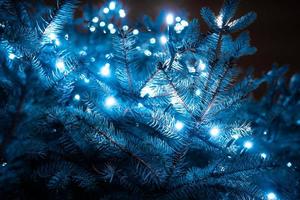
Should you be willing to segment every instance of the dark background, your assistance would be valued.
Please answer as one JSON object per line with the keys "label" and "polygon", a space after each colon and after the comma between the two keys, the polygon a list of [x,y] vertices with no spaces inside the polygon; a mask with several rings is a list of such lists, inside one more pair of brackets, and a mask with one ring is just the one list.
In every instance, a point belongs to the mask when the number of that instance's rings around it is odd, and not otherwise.
{"label": "dark background", "polygon": [[[249,66],[254,66],[256,70],[256,74],[261,74],[270,69],[273,63],[276,63],[280,65],[288,64],[290,67],[289,75],[295,72],[300,72],[300,55],[298,55],[300,44],[300,2],[296,0],[242,0],[238,10],[237,17],[250,11],[255,11],[258,16],[256,21],[248,28],[252,39],[252,45],[258,48],[257,53],[241,60],[241,64],[246,67]],[[128,12],[129,17],[133,20],[140,16],[145,14],[155,17],[162,11],[168,11],[176,13],[176,10],[181,10],[183,9],[189,13],[189,18],[196,18],[200,19],[200,9],[204,6],[208,6],[217,12],[223,3],[223,0],[125,0],[123,1],[125,7]]]}

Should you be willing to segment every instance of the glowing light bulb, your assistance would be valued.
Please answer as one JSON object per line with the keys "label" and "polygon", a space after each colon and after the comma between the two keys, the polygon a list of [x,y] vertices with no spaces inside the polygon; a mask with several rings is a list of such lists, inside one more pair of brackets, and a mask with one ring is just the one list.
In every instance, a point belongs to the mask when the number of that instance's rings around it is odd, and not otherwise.
{"label": "glowing light bulb", "polygon": [[55,45],[60,46],[60,42],[57,38],[55,41]]}
{"label": "glowing light bulb", "polygon": [[80,99],[80,95],[78,94],[77,93],[74,97],[75,100],[79,101]]}
{"label": "glowing light bulb", "polygon": [[206,66],[206,64],[201,60],[199,60],[198,68],[199,66],[200,70],[204,71],[202,70],[205,70]]}
{"label": "glowing light bulb", "polygon": [[90,26],[89,30],[92,32],[94,32],[96,29],[96,27],[94,26]]}
{"label": "glowing light bulb", "polygon": [[181,17],[178,16],[175,18],[176,22],[180,22],[181,21]]}
{"label": "glowing light bulb", "polygon": [[183,20],[180,22],[182,26],[186,27],[190,24],[185,20]]}
{"label": "glowing light bulb", "polygon": [[177,121],[175,125],[175,127],[179,132],[184,126],[184,125],[181,121]]}
{"label": "glowing light bulb", "polygon": [[56,34],[52,33],[51,32],[48,36],[49,39],[51,40],[55,40],[57,38]]}
{"label": "glowing light bulb", "polygon": [[166,44],[168,40],[166,37],[166,35],[165,37],[164,35],[160,37],[160,40],[161,44]]}
{"label": "glowing light bulb", "polygon": [[113,29],[114,27],[114,25],[110,23],[111,24],[107,24],[109,25],[107,26],[109,30]]}
{"label": "glowing light bulb", "polygon": [[103,21],[102,21],[99,23],[100,27],[103,27],[107,24]]}
{"label": "glowing light bulb", "polygon": [[84,82],[87,83],[91,82],[90,81],[88,78],[84,78]]}
{"label": "glowing light bulb", "polygon": [[63,60],[62,59],[58,59],[56,62],[56,67],[60,72],[64,72],[65,70],[65,65]]}
{"label": "glowing light bulb", "polygon": [[108,14],[109,12],[109,8],[106,7],[103,9],[103,13]]}
{"label": "glowing light bulb", "polygon": [[223,24],[223,14],[221,14],[216,18],[216,22],[219,28],[222,28]]}
{"label": "glowing light bulb", "polygon": [[174,23],[174,18],[173,14],[168,14],[166,17],[166,21],[168,25],[170,25]]}
{"label": "glowing light bulb", "polygon": [[288,166],[290,168],[292,165],[291,161],[290,163],[289,161],[287,164],[287,168]]}
{"label": "glowing light bulb", "polygon": [[124,9],[120,9],[119,11],[119,15],[122,19],[123,18],[127,15],[126,14]]}
{"label": "glowing light bulb", "polygon": [[138,103],[138,108],[141,108],[145,106],[141,103]]}
{"label": "glowing light bulb", "polygon": [[110,32],[111,34],[115,34],[116,32],[116,28],[115,30],[114,28],[110,30]]}
{"label": "glowing light bulb", "polygon": [[246,141],[243,146],[248,149],[251,149],[253,147],[253,143],[249,141]]}
{"label": "glowing light bulb", "polygon": [[110,10],[114,10],[116,7],[116,2],[113,1],[109,3],[109,8]]}
{"label": "glowing light bulb", "polygon": [[266,159],[267,156],[266,153],[262,153],[260,154],[261,158]]}
{"label": "glowing light bulb", "polygon": [[199,90],[198,88],[195,92],[196,97],[197,96],[200,96],[201,94],[200,88]]}
{"label": "glowing light bulb", "polygon": [[8,53],[10,54],[8,56],[10,60],[14,60],[16,57],[16,55],[12,53]]}
{"label": "glowing light bulb", "polygon": [[107,77],[110,76],[110,65],[111,64],[107,63],[100,69],[100,74],[103,76]]}
{"label": "glowing light bulb", "polygon": [[214,127],[210,129],[210,135],[214,137],[218,136],[220,132],[219,128],[215,127]]}
{"label": "glowing light bulb", "polygon": [[150,42],[151,44],[155,44],[156,43],[156,39],[154,38],[150,38]]}
{"label": "glowing light bulb", "polygon": [[106,98],[105,101],[105,106],[109,108],[116,105],[117,103],[116,99],[112,96],[110,96]]}
{"label": "glowing light bulb", "polygon": [[276,194],[275,194],[272,192],[267,194],[267,199],[270,200],[276,200],[277,198]]}
{"label": "glowing light bulb", "polygon": [[125,25],[121,28],[125,31],[128,31],[129,29],[130,28],[126,25]]}
{"label": "glowing light bulb", "polygon": [[147,56],[151,56],[152,54],[153,53],[149,50],[147,48],[144,52],[145,55]]}
{"label": "glowing light bulb", "polygon": [[96,23],[100,20],[99,19],[98,17],[94,17],[92,20],[93,23]]}
{"label": "glowing light bulb", "polygon": [[135,35],[138,35],[139,34],[139,30],[138,29],[134,29],[132,33]]}

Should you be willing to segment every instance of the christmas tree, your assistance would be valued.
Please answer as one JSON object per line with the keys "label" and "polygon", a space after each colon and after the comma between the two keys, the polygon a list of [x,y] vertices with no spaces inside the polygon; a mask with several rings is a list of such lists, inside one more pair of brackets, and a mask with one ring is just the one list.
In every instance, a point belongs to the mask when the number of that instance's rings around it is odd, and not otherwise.
{"label": "christmas tree", "polygon": [[[250,71],[242,78],[237,61],[242,57],[255,53],[256,49],[250,45],[250,35],[244,31],[257,17],[252,11],[236,19],[237,0],[226,0],[217,15],[208,8],[201,8],[201,15],[209,30],[204,33],[197,20],[190,21],[181,16],[163,14],[154,22],[149,18],[133,27],[126,19],[126,11],[120,2],[110,1],[99,9],[92,4],[78,6],[83,15],[74,17],[74,12],[79,4],[71,0],[59,1],[47,16],[50,7],[42,2],[31,3],[3,0],[0,3],[0,48],[1,52],[0,109],[1,142],[0,193],[4,199],[269,199],[296,199],[298,182],[295,166],[277,153],[282,149],[275,146],[272,152],[265,152],[269,144],[261,142],[263,135],[256,134],[265,124],[254,123],[251,106],[260,104],[247,98],[268,76],[255,80]],[[261,104],[264,109],[269,102],[267,98]],[[297,102],[297,96],[292,94],[293,102]],[[271,113],[267,109],[265,113],[267,119]],[[292,110],[296,107],[296,103],[290,105]]]}

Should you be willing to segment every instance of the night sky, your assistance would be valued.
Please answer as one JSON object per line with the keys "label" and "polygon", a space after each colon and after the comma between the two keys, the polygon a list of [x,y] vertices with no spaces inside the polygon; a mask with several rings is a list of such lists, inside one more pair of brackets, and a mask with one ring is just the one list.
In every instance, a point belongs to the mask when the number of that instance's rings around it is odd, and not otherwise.
{"label": "night sky", "polygon": [[[237,15],[239,16],[250,11],[255,11],[258,16],[257,20],[249,27],[250,34],[252,39],[252,43],[258,50],[256,54],[252,56],[242,59],[241,64],[246,67],[249,66],[254,66],[258,74],[260,74],[269,69],[273,63],[278,63],[279,65],[288,64],[290,67],[290,72],[300,72],[300,50],[300,15],[299,6],[300,2],[296,0],[242,0]],[[185,10],[189,13],[189,18],[200,18],[200,14],[199,11],[202,6],[210,6],[214,11],[218,11],[222,4],[223,0],[124,0],[125,7],[129,10],[129,16],[133,19],[144,14],[148,15],[155,16],[161,11],[166,10],[168,11]]]}

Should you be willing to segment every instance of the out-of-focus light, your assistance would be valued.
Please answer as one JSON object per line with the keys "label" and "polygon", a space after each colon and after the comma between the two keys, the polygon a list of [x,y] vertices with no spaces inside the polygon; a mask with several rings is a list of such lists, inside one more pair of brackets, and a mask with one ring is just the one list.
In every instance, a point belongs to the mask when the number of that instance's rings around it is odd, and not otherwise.
{"label": "out-of-focus light", "polygon": [[58,59],[56,62],[56,67],[60,72],[64,72],[65,70],[65,65],[63,60],[62,59]]}
{"label": "out-of-focus light", "polygon": [[109,3],[109,8],[110,10],[114,10],[116,7],[116,2],[113,1]]}
{"label": "out-of-focus light", "polygon": [[135,35],[138,35],[139,34],[139,30],[138,29],[134,29],[132,33]]}
{"label": "out-of-focus light", "polygon": [[216,22],[219,28],[222,28],[223,24],[223,15],[221,14],[216,18]]}
{"label": "out-of-focus light", "polygon": [[103,21],[102,21],[99,23],[100,27],[103,27],[107,24]]}
{"label": "out-of-focus light", "polygon": [[52,40],[56,40],[57,36],[56,34],[52,33],[51,32],[48,36],[49,39]]}
{"label": "out-of-focus light", "polygon": [[174,18],[173,14],[168,14],[166,17],[166,21],[168,25],[170,25],[174,23]]}
{"label": "out-of-focus light", "polygon": [[190,24],[185,20],[183,20],[180,22],[182,26],[186,27]]}
{"label": "out-of-focus light", "polygon": [[109,30],[113,29],[114,27],[115,26],[111,23],[109,24],[107,25],[109,26],[107,26]]}
{"label": "out-of-focus light", "polygon": [[166,44],[168,40],[166,37],[166,35],[165,37],[164,35],[160,37],[160,40],[161,44]]}
{"label": "out-of-focus light", "polygon": [[201,94],[200,88],[199,90],[198,88],[195,92],[196,97],[197,96],[200,96]]}
{"label": "out-of-focus light", "polygon": [[249,141],[247,141],[244,143],[244,147],[248,149],[251,149],[253,147],[253,143]]}
{"label": "out-of-focus light", "polygon": [[9,53],[8,57],[10,60],[14,60],[16,57],[16,55],[12,53]]}
{"label": "out-of-focus light", "polygon": [[199,70],[203,70],[202,71],[206,69],[206,64],[201,60],[199,60],[199,62],[198,67],[201,69]]}
{"label": "out-of-focus light", "polygon": [[266,153],[262,153],[260,154],[261,158],[266,159],[267,156]]}
{"label": "out-of-focus light", "polygon": [[113,34],[117,33],[116,32],[116,29],[112,28],[114,29],[110,29],[110,33]]}
{"label": "out-of-focus light", "polygon": [[119,11],[119,15],[122,19],[123,18],[127,15],[126,14],[124,9],[120,9]]}
{"label": "out-of-focus light", "polygon": [[150,42],[151,44],[155,44],[156,43],[156,39],[154,38],[150,38]]}
{"label": "out-of-focus light", "polygon": [[175,28],[174,26],[174,31],[175,29],[176,33],[180,33],[184,28],[185,27],[180,24],[180,23],[176,23]]}
{"label": "out-of-focus light", "polygon": [[176,22],[180,22],[181,21],[181,17],[177,16],[175,19]]}
{"label": "out-of-focus light", "polygon": [[90,26],[89,30],[92,32],[94,32],[96,29],[96,27],[94,26]]}
{"label": "out-of-focus light", "polygon": [[177,121],[175,124],[175,126],[176,130],[180,131],[184,126],[184,125],[181,121]]}
{"label": "out-of-focus light", "polygon": [[103,13],[108,14],[109,12],[109,8],[106,7],[103,9]]}
{"label": "out-of-focus light", "polygon": [[93,23],[96,23],[100,20],[99,19],[98,17],[94,17],[92,20]]}
{"label": "out-of-focus light", "polygon": [[107,77],[110,76],[110,65],[111,64],[107,63],[100,69],[100,74],[103,76]]}
{"label": "out-of-focus light", "polygon": [[290,168],[292,165],[291,161],[290,163],[289,161],[287,164],[287,168],[288,166]]}
{"label": "out-of-focus light", "polygon": [[57,38],[55,41],[55,45],[60,46],[60,42]]}
{"label": "out-of-focus light", "polygon": [[145,106],[141,103],[138,103],[138,108],[141,108]]}
{"label": "out-of-focus light", "polygon": [[220,132],[219,128],[215,127],[214,127],[210,129],[210,135],[214,137],[218,136]]}
{"label": "out-of-focus light", "polygon": [[108,109],[109,108],[116,105],[117,103],[116,99],[112,96],[110,96],[106,98],[105,101],[105,105]]}
{"label": "out-of-focus light", "polygon": [[79,101],[80,99],[80,95],[78,94],[77,93],[74,97],[75,100]]}
{"label": "out-of-focus light", "polygon": [[267,194],[267,199],[270,200],[276,200],[277,198],[276,194],[272,192]]}
{"label": "out-of-focus light", "polygon": [[147,56],[151,56],[152,54],[153,53],[149,50],[147,48],[144,52],[145,55]]}
{"label": "out-of-focus light", "polygon": [[69,40],[69,35],[67,34],[65,34],[65,40]]}
{"label": "out-of-focus light", "polygon": [[85,77],[84,80],[85,83],[89,83],[91,81],[89,79]]}
{"label": "out-of-focus light", "polygon": [[266,135],[267,135],[267,131],[264,131],[263,134]]}
{"label": "out-of-focus light", "polygon": [[125,25],[121,28],[125,31],[128,31],[129,29],[130,28],[126,25]]}

